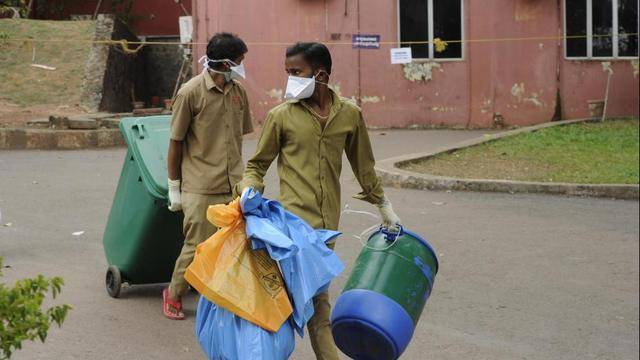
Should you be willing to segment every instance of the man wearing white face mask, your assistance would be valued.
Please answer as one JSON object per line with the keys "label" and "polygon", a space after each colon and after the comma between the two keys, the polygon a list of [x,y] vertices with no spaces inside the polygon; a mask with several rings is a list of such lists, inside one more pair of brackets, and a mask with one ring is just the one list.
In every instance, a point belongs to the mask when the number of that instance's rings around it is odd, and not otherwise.
{"label": "man wearing white face mask", "polygon": [[242,62],[247,51],[245,43],[234,34],[220,33],[213,36],[207,45],[207,55],[201,59],[203,71],[181,87],[174,99],[170,142],[168,154],[168,173],[169,211],[184,211],[184,223],[183,228],[185,239],[181,253],[176,262],[170,286],[163,291],[163,314],[170,319],[183,319],[181,296],[189,289],[183,274],[193,260],[196,245],[210,237],[217,230],[206,218],[206,211],[209,205],[227,203],[232,200],[232,188],[241,179],[243,168],[241,152],[243,135],[253,131],[247,95],[243,87],[234,80],[245,76]]}
{"label": "man wearing white face mask", "polygon": [[[298,43],[287,49],[285,67],[289,75],[285,97],[288,101],[272,109],[267,116],[255,154],[248,162],[242,181],[234,188],[237,194],[250,186],[263,193],[264,188],[263,178],[274,159],[278,156],[278,173],[280,181],[280,194],[279,199],[286,209],[301,217],[315,228],[338,229],[340,214],[340,174],[342,166],[342,154],[345,152],[355,175],[363,191],[354,197],[376,205],[380,211],[383,224],[388,227],[397,227],[400,222],[382,188],[381,183],[374,170],[375,162],[366,127],[360,109],[350,102],[341,98],[328,87],[332,64],[330,51],[321,43]],[[315,312],[308,324],[310,339],[317,358],[324,360],[339,360],[336,347],[331,334],[329,317],[331,309],[328,293],[317,295],[314,299]]]}

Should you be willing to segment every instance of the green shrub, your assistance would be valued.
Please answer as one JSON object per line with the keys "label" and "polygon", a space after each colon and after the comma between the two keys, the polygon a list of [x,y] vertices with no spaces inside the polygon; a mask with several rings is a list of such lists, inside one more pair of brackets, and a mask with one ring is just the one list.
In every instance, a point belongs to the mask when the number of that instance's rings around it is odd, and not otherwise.
{"label": "green shrub", "polygon": [[[54,323],[61,327],[71,307],[68,305],[53,306],[45,310],[41,307],[46,296],[51,291],[52,298],[56,299],[64,283],[63,278],[55,277],[48,279],[41,275],[36,276],[38,277],[19,280],[11,288],[0,282],[0,359],[9,359],[13,352],[22,348],[22,343],[27,340],[32,341],[38,339],[44,343],[51,324]],[[2,258],[0,258],[0,269],[2,269]]]}

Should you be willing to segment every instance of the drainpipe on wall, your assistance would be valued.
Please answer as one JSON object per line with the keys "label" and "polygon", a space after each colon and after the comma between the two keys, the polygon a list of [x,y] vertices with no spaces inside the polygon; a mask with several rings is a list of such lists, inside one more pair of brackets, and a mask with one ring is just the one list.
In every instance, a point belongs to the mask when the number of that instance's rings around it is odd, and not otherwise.
{"label": "drainpipe on wall", "polygon": [[601,122],[604,122],[606,117],[608,101],[609,99],[609,92],[611,79],[613,75],[613,70],[610,65],[611,64],[607,64],[604,70],[608,72],[607,82],[606,83],[605,97],[604,101],[602,117],[601,118]]}
{"label": "drainpipe on wall", "polygon": [[[361,85],[361,50],[359,47],[357,50],[357,65],[358,69],[357,76],[358,74],[357,91],[357,105],[362,108],[361,97],[361,92],[362,94]],[[357,0],[357,32],[355,33],[359,34],[360,32],[360,0]]]}
{"label": "drainpipe on wall", "polygon": [[[471,47],[468,42],[462,47],[467,54],[463,54],[466,64],[467,69],[468,87],[468,115],[467,122],[465,128],[470,129],[473,113],[472,111],[474,98],[473,97],[473,82],[471,66]],[[461,34],[463,39],[468,39],[471,32],[471,17],[466,15],[471,12],[469,11],[470,6],[464,6],[465,14],[463,14],[463,18],[466,22],[464,28],[465,34]]]}
{"label": "drainpipe on wall", "polygon": [[92,17],[93,20],[97,20],[96,19],[99,13],[100,9],[102,5],[103,0],[99,0],[94,12],[94,13]]}
{"label": "drainpipe on wall", "polygon": [[[192,42],[198,42],[199,36],[198,37],[199,22],[200,22],[197,9],[197,0],[191,0],[191,8],[193,25],[192,38]],[[197,64],[196,59],[198,58],[196,53],[197,45],[192,45],[192,74],[197,74]]]}
{"label": "drainpipe on wall", "polygon": [[551,121],[559,121],[563,119],[562,112],[561,83],[561,68],[564,57],[563,56],[563,28],[562,5],[561,0],[556,0],[557,4],[557,18],[558,28],[557,33],[559,34],[557,43],[556,62],[556,99],[555,110],[553,115]]}
{"label": "drainpipe on wall", "polygon": [[[191,14],[189,13],[184,5],[183,3],[182,5],[182,0],[174,0],[181,8],[184,14],[184,16],[190,16]],[[194,1],[192,0],[192,5]],[[193,7],[192,6],[192,11],[193,11]]]}

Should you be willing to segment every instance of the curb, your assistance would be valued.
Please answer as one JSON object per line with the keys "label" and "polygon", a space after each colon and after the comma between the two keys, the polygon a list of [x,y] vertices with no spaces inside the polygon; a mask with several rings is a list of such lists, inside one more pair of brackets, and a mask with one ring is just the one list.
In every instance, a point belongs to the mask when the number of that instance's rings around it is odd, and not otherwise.
{"label": "curb", "polygon": [[639,186],[623,184],[594,184],[550,183],[501,180],[481,179],[465,179],[431,175],[418,173],[405,170],[399,167],[424,160],[442,153],[449,153],[462,148],[478,145],[483,143],[555,126],[562,126],[585,122],[595,122],[599,120],[590,118],[588,119],[569,120],[549,123],[493,134],[462,142],[446,147],[442,147],[431,152],[409,154],[384,160],[377,163],[376,171],[384,186],[423,190],[443,190],[515,193],[540,193],[575,196],[604,197],[620,199],[639,199]]}
{"label": "curb", "polygon": [[119,129],[76,130],[27,129],[21,128],[0,128],[0,149],[7,150],[19,150],[23,149],[32,150],[66,150],[123,146],[125,143]]}

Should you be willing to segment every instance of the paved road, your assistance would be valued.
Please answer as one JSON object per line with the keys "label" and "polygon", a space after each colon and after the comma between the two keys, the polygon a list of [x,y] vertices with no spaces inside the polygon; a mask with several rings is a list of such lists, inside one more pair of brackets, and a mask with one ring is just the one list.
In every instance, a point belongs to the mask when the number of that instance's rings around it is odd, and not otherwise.
{"label": "paved road", "polygon": [[[433,293],[404,359],[636,359],[639,351],[638,340],[639,247],[638,202],[534,195],[386,190],[407,227],[429,238],[439,253],[441,266]],[[103,286],[105,266],[101,237],[124,155],[124,149],[95,151],[53,152],[0,151],[0,209],[3,223],[12,222],[12,227],[0,227],[0,254],[9,268],[3,269],[6,282],[39,273],[64,276],[66,283],[60,300],[75,306],[63,328],[52,330],[46,344],[28,344],[14,359],[199,359],[203,357],[193,335],[193,313],[196,297],[189,298],[186,305],[190,319],[176,323],[161,317],[160,286],[145,286],[128,289],[121,300],[108,298]],[[378,159],[432,148],[478,136],[481,132],[445,131],[392,131],[371,133]],[[343,261],[351,266],[362,245],[353,236],[373,223],[367,217],[352,215],[343,217],[341,227],[344,234],[336,248]],[[372,206],[349,198],[359,191],[351,173],[345,165],[343,199],[351,208],[374,211]],[[299,343],[292,359],[314,359],[307,338]],[[345,282],[346,274],[332,285],[333,300]],[[268,197],[278,190],[270,173]],[[255,147],[255,140],[246,141],[245,154],[250,154]],[[86,231],[81,237],[70,235],[79,230]]]}

